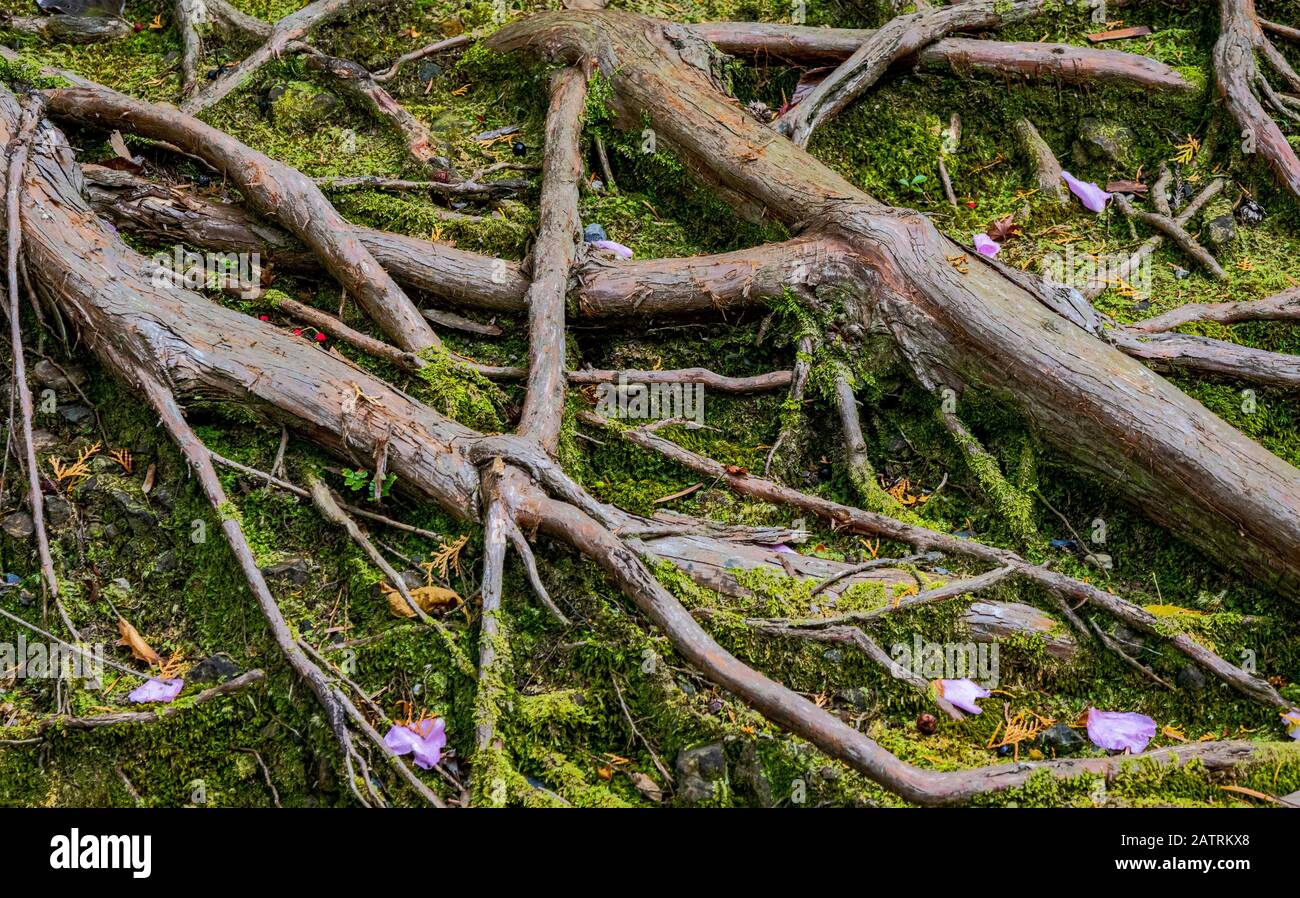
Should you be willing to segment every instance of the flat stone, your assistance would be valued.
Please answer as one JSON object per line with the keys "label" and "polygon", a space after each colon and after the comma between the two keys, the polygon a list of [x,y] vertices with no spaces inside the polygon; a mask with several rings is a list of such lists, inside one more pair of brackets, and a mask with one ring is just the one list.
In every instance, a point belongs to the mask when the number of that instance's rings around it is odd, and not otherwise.
{"label": "flat stone", "polygon": [[65,497],[57,496],[47,496],[44,503],[46,519],[51,526],[61,527],[71,519],[73,512],[72,504]]}
{"label": "flat stone", "polygon": [[54,389],[59,394],[74,392],[74,387],[84,384],[88,378],[85,372],[78,368],[68,365],[58,366],[50,360],[41,359],[32,368],[32,377],[38,387]]}
{"label": "flat stone", "polygon": [[1103,161],[1113,163],[1124,163],[1131,157],[1136,141],[1136,136],[1132,129],[1125,125],[1090,116],[1080,119],[1076,145],[1076,156],[1082,156],[1083,161]]}
{"label": "flat stone", "polygon": [[1086,743],[1083,737],[1065,723],[1056,723],[1040,734],[1037,741],[1039,746],[1049,757],[1056,756],[1066,756],[1077,752],[1083,749]]}
{"label": "flat stone", "polygon": [[1221,216],[1210,221],[1207,227],[1207,241],[1216,247],[1225,245],[1233,241],[1236,236],[1236,222],[1231,214]]}
{"label": "flat stone", "polygon": [[310,579],[310,570],[307,560],[299,556],[291,556],[281,561],[262,569],[263,574],[269,577],[286,578],[296,585],[302,586],[307,584]]}
{"label": "flat stone", "polygon": [[87,406],[79,404],[61,404],[58,408],[58,415],[64,422],[74,425],[85,423],[93,419],[94,415],[94,411]]}
{"label": "flat stone", "polygon": [[193,682],[220,682],[235,677],[241,672],[239,667],[227,653],[217,653],[200,661],[192,667],[186,675],[186,679]]}
{"label": "flat stone", "polygon": [[19,511],[6,516],[0,523],[0,528],[8,535],[16,539],[25,540],[30,538],[34,535],[35,529],[31,515],[26,512]]}

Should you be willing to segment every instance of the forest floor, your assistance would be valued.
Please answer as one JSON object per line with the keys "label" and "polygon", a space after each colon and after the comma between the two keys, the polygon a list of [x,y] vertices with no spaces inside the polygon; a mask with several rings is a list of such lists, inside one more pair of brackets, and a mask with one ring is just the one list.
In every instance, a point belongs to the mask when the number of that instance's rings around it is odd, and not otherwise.
{"label": "forest floor", "polygon": [[[28,362],[37,365],[32,387],[56,394],[37,414],[39,457],[66,465],[85,457],[85,473],[59,478],[50,531],[68,613],[84,637],[125,665],[114,609],[182,676],[217,655],[239,670],[265,669],[266,682],[197,706],[188,687],[176,715],[155,723],[52,733],[23,745],[29,726],[61,708],[79,716],[124,709],[132,682],[109,670],[101,690],[0,676],[0,805],[351,805],[332,738],[311,696],[284,664],[219,532],[217,519],[154,415],[104,374],[87,352],[32,329]],[[1193,3],[1135,2],[1111,16],[1155,33],[1105,45],[1163,60],[1201,88],[1188,95],[1018,82],[963,73],[895,71],[813,138],[811,152],[882,201],[918,209],[962,243],[1009,214],[1022,229],[999,258],[1034,271],[1054,255],[1123,253],[1147,237],[1114,210],[1098,215],[1042,197],[1010,127],[1026,115],[1074,175],[1103,184],[1172,165],[1192,188],[1220,170],[1234,136],[1207,98],[1216,16]],[[521,567],[507,566],[510,696],[499,727],[511,768],[502,803],[550,805],[901,805],[906,803],[776,727],[693,672],[592,566],[541,539],[542,579],[572,624],[562,626],[532,599]],[[1249,663],[1289,698],[1300,702],[1300,627],[1294,605],[1253,587],[1067,468],[995,400],[968,400],[963,417],[1031,502],[1031,540],[1016,514],[987,500],[963,453],[933,413],[933,400],[898,368],[854,371],[872,458],[881,480],[936,529],[972,535],[1112,588],[1239,664]],[[923,734],[916,721],[933,704],[851,649],[754,634],[744,617],[805,616],[819,603],[808,582],[752,573],[747,598],[722,597],[663,570],[659,576],[730,652],[839,714],[905,761],[942,770],[1052,754],[1035,739],[1012,751],[995,747],[1016,715],[1078,727],[1087,709],[1142,712],[1159,723],[1153,747],[1207,739],[1279,739],[1277,714],[1237,695],[1149,637],[1117,632],[1174,689],[1159,689],[1094,643],[1061,661],[1036,637],[999,643],[996,689],[979,714]],[[472,768],[475,683],[436,632],[395,616],[367,557],[308,502],[226,469],[221,477],[290,624],[398,721],[423,712],[447,720],[447,773],[464,779]],[[202,116],[217,127],[312,176],[419,177],[397,137],[286,55]],[[667,155],[641,152],[640,135],[612,129],[599,89],[591,91],[585,129],[606,142],[617,186],[584,184],[580,215],[644,258],[716,253],[785,237],[782,227],[743,224]],[[439,149],[464,172],[496,162],[540,163],[547,71],[475,46],[409,64],[386,87],[445,143]],[[1300,284],[1300,209],[1257,167],[1240,167],[1191,227],[1201,238],[1247,194],[1268,213],[1214,248],[1228,277],[1216,282],[1167,243],[1153,257],[1148,285],[1107,290],[1097,308],[1126,323],[1190,302],[1262,298]],[[848,561],[907,554],[746,499],[579,422],[594,393],[572,392],[559,454],[566,471],[599,498],[641,514],[666,508],[724,521],[806,527],[814,534],[799,552]],[[791,367],[798,332],[837,326],[779,302],[765,313],[716,322],[664,320],[626,329],[578,322],[570,327],[569,364],[607,369],[705,368],[742,376]],[[791,410],[783,393],[706,397],[705,430],[668,430],[679,443],[757,472],[784,422],[802,422],[775,471],[787,483],[855,505],[832,399],[833,359],[815,358],[808,402]],[[442,617],[461,653],[475,656],[482,532],[396,491],[377,502],[366,497],[366,478],[295,439],[285,455],[286,478],[300,484],[319,473],[351,501],[439,534],[440,540],[372,527],[393,562],[468,600]],[[1139,768],[1114,779],[1043,780],[977,803],[1062,806],[1258,805],[1300,789],[1300,754],[1282,751],[1226,780],[1197,768]],[[529,188],[500,201],[469,200],[456,218],[428,194],[358,189],[328,193],[350,221],[509,258],[524,258],[537,223],[537,174]],[[126,16],[144,27],[118,40],[78,47],[4,33],[26,62],[58,66],[140,98],[176,102],[180,45],[169,2],[130,0]],[[493,31],[492,2],[405,1],[320,29],[316,46],[374,70],[442,35]],[[1300,467],[1300,401],[1292,394],[1175,376],[1179,387],[1287,461]],[[523,387],[412,376],[325,336],[321,349],[340,353],[463,423],[488,432],[507,430]],[[26,483],[13,463],[0,483],[0,573],[0,608],[34,621],[41,612],[39,565],[22,521]],[[190,421],[215,452],[263,471],[271,469],[282,435],[235,405],[190,403]],[[888,616],[874,633],[882,646],[966,643],[963,601]],[[789,3],[616,0],[611,5],[685,22],[729,19],[789,22]],[[277,297],[338,311],[341,293],[334,282],[279,272],[259,299],[213,298],[294,329]],[[442,332],[451,348],[487,364],[519,364],[528,352],[524,318],[500,314],[500,338]],[[235,194],[203,168],[126,137],[154,175],[211,199]],[[779,108],[799,81],[796,69],[735,64],[729,71],[737,98]],[[1069,6],[998,36],[1086,45],[1087,11]],[[1300,327],[1200,324],[1192,332],[1300,355]],[[873,28],[887,15],[870,0],[809,0],[807,24]],[[961,115],[961,144],[945,157],[959,205],[945,201],[936,165],[951,114]],[[1031,585],[1004,581],[979,598],[1046,606]],[[270,22],[298,7],[294,0],[234,0],[239,9]],[[73,132],[83,163],[113,158],[104,134]],[[1300,3],[1260,1],[1262,15],[1300,24]],[[1109,571],[1087,564],[1075,550],[1081,534],[1113,560]],[[204,70],[239,58],[240,48],[215,45]],[[0,619],[0,643],[36,637]],[[372,329],[352,302],[342,315],[354,328]],[[548,5],[514,0],[512,18]],[[478,134],[518,125],[506,139],[480,140]]]}

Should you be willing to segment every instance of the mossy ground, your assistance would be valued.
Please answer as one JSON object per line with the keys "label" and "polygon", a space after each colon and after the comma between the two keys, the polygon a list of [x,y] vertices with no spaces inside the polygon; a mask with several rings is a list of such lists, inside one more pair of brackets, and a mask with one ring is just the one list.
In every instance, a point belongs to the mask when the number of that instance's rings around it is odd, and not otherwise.
{"label": "mossy ground", "polygon": [[[948,484],[917,513],[933,526],[992,541],[1021,548],[1144,604],[1186,608],[1165,618],[1236,662],[1247,659],[1299,700],[1300,650],[1293,606],[1260,592],[1060,465],[995,397],[964,395],[959,414],[1000,465],[1006,484],[1035,500],[1011,519],[936,418],[934,401],[895,368],[846,355],[833,337],[842,322],[777,302],[768,328],[759,316],[726,322],[650,322],[625,331],[573,326],[570,360],[609,368],[706,367],[735,376],[789,366],[798,333],[820,335],[809,402],[796,411],[779,395],[707,398],[707,429],[670,435],[720,460],[759,471],[782,422],[799,421],[799,438],[779,462],[784,479],[829,497],[854,502],[828,397],[832,373],[848,364],[864,404],[871,457],[885,486],[906,479],[915,495]],[[219,523],[154,421],[79,350],[111,448],[131,447],[134,470],[99,462],[93,480],[68,491],[76,512],[54,539],[68,613],[90,642],[114,643],[117,629],[105,595],[161,653],[194,661],[220,651],[268,673],[267,683],[148,726],[60,733],[37,745],[0,747],[0,805],[131,804],[130,783],[145,804],[266,805],[272,801],[259,756],[284,805],[349,805],[334,746],[310,693],[288,672],[220,537]],[[1298,283],[1297,205],[1276,191],[1263,168],[1242,158],[1205,92],[1182,96],[1013,82],[937,72],[891,75],[814,141],[813,152],[880,199],[921,209],[960,241],[1013,212],[1025,233],[1007,244],[1003,259],[1027,269],[1052,252],[1116,253],[1137,245],[1124,219],[1057,207],[1034,193],[1031,172],[1008,137],[1013,121],[1027,115],[1064,159],[1085,115],[1131,127],[1134,146],[1125,164],[1085,163],[1074,174],[1097,182],[1151,172],[1195,137],[1205,148],[1184,173],[1195,184],[1224,171],[1230,188],[1194,222],[1198,230],[1249,191],[1270,213],[1218,254],[1229,278],[1212,282],[1167,246],[1155,254],[1149,297],[1108,291],[1099,307],[1124,322],[1187,302],[1261,297]],[[485,803],[609,805],[649,803],[632,785],[632,771],[663,783],[651,752],[671,767],[680,748],[723,740],[733,765],[756,756],[778,804],[899,804],[898,800],[771,725],[696,675],[595,570],[542,540],[543,580],[575,624],[560,628],[531,598],[518,566],[507,566],[505,616],[510,662],[500,727],[505,749],[478,760],[475,799]],[[809,586],[750,575],[751,598],[726,600],[665,569],[659,574],[690,608],[709,608],[711,632],[738,657],[835,709],[905,760],[942,770],[997,761],[987,745],[1005,714],[1024,710],[1071,723],[1088,707],[1147,712],[1165,728],[1154,744],[1213,737],[1280,738],[1277,716],[1211,682],[1200,692],[1154,690],[1114,658],[1086,647],[1067,665],[1027,639],[1002,645],[999,690],[981,715],[922,738],[913,722],[929,703],[852,651],[754,636],[742,616],[809,614]],[[410,708],[447,717],[450,744],[464,771],[472,759],[475,685],[436,632],[392,618],[374,567],[305,503],[228,472],[222,478],[261,563],[303,559],[298,576],[271,580],[291,626],[346,669],[397,720]],[[330,100],[297,60],[286,56],[205,116],[210,122],[311,175],[419,176],[394,136],[360,110]],[[643,155],[637,137],[610,128],[596,83],[586,125],[608,141],[619,193],[583,193],[582,214],[645,258],[715,252],[781,237],[780,227],[743,227],[664,154]],[[443,149],[462,171],[511,158],[510,142],[476,142],[476,133],[518,123],[527,162],[538,162],[547,72],[472,49],[426,84],[411,64],[389,88],[445,142]],[[339,209],[354,221],[520,259],[535,224],[536,189],[498,206],[470,206],[482,221],[447,221],[427,196],[363,191],[337,194]],[[170,3],[128,3],[129,18],[162,25],[95,47],[54,47],[15,37],[25,55],[156,101],[174,101],[179,87]],[[641,513],[697,481],[690,473],[575,423],[588,397],[573,396],[561,454],[567,469],[600,498]],[[374,69],[444,33],[491,27],[492,3],[404,2],[320,32],[319,45]],[[1042,781],[980,804],[1238,804],[1248,802],[1197,770],[1136,770],[1111,783]],[[1178,385],[1291,463],[1300,464],[1300,404],[1285,394],[1259,390],[1252,408],[1235,385],[1179,377]],[[1203,86],[1215,22],[1170,2],[1125,7],[1125,22],[1156,26],[1156,36],[1108,45],[1158,57]],[[520,396],[514,387],[459,383],[438,368],[418,380],[341,346],[337,350],[473,427],[502,430]],[[458,653],[476,657],[479,532],[400,494],[383,511],[467,544],[445,582],[472,602],[444,618]],[[227,404],[192,404],[189,414],[214,450],[264,470],[272,464],[280,433]],[[787,3],[615,1],[614,5],[683,20],[787,20]],[[791,515],[706,484],[670,507],[730,522],[792,524]],[[956,604],[891,616],[875,635],[883,643],[964,640]],[[30,544],[0,536],[0,564],[23,581],[0,594],[3,607],[33,620],[39,613],[38,571]],[[20,727],[56,709],[50,681],[0,681],[0,721]],[[1046,501],[1085,533],[1101,518],[1115,569],[1102,573],[1044,541],[1072,537]],[[779,106],[798,78],[787,68],[731,69],[738,96]],[[449,336],[453,348],[488,362],[519,362],[526,350],[523,321],[501,316],[508,337],[488,341]],[[1300,789],[1300,759],[1290,751],[1242,773],[1240,784],[1275,795]],[[1271,324],[1199,328],[1199,332],[1286,352],[1300,352],[1297,329]],[[1083,42],[1085,12],[1071,8],[1008,31],[1006,38]],[[830,532],[815,530],[804,551],[842,560],[903,551]],[[878,4],[808,3],[808,24],[871,26],[883,16]],[[948,161],[962,206],[942,201],[935,164],[950,113],[963,116],[962,145]],[[121,707],[131,683],[110,676],[101,692],[78,687],[63,696],[80,715]],[[100,434],[44,414],[36,423],[55,434],[44,454],[68,460]],[[287,458],[290,479],[319,474],[349,492],[333,462],[294,440]],[[330,280],[278,277],[275,289],[333,311],[340,297]],[[406,567],[431,559],[440,544],[393,531],[374,533]],[[718,805],[763,802],[754,777],[735,776],[713,796]],[[1169,680],[1184,664],[1151,639],[1142,659]],[[293,0],[238,0],[246,12],[272,19],[298,6]],[[1005,584],[989,597],[1042,603],[1033,589]],[[10,465],[4,511],[20,507],[22,480]],[[86,160],[109,155],[102,135],[81,134]],[[241,308],[286,325],[269,296]],[[1296,4],[1260,2],[1264,15],[1292,22]],[[887,597],[858,589],[841,607],[871,607]],[[219,46],[207,64],[237,60],[242,48]],[[288,90],[275,104],[257,101],[275,84]],[[146,496],[141,484],[152,464],[157,487]],[[16,641],[18,629],[1,623],[0,640]],[[544,5],[512,2],[511,17]],[[183,164],[174,174],[184,181],[201,173]],[[347,322],[368,328],[350,303]]]}

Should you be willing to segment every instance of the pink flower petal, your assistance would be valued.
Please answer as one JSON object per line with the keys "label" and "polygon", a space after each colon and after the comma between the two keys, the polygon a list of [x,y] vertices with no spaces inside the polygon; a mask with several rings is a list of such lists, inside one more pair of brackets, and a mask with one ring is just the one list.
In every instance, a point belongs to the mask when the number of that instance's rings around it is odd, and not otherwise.
{"label": "pink flower petal", "polygon": [[611,252],[623,258],[633,258],[633,251],[626,246],[611,240],[597,240],[590,243],[593,247]]}
{"label": "pink flower petal", "polygon": [[439,763],[442,749],[446,746],[445,719],[441,718],[428,718],[403,726],[393,726],[384,737],[385,746],[396,755],[413,754],[416,765],[426,770],[433,768]]}
{"label": "pink flower petal", "polygon": [[1068,172],[1063,171],[1062,175],[1072,193],[1079,198],[1084,207],[1095,213],[1102,212],[1111,195],[1092,182],[1084,182],[1077,179]]}
{"label": "pink flower petal", "polygon": [[152,678],[128,694],[127,699],[133,703],[168,703],[174,700],[183,689],[184,681],[180,678],[164,680],[157,678]]}
{"label": "pink flower petal", "polygon": [[991,692],[982,688],[968,678],[950,680],[936,680],[939,695],[957,708],[974,715],[979,715],[983,710],[974,702],[978,699],[989,697]]}
{"label": "pink flower petal", "polygon": [[1131,712],[1104,712],[1093,708],[1088,711],[1087,729],[1090,740],[1100,748],[1115,751],[1129,751],[1141,753],[1156,733],[1156,722],[1148,716]]}
{"label": "pink flower petal", "polygon": [[999,244],[983,233],[974,234],[974,245],[977,251],[981,254],[989,257],[993,257],[997,256],[1001,248]]}

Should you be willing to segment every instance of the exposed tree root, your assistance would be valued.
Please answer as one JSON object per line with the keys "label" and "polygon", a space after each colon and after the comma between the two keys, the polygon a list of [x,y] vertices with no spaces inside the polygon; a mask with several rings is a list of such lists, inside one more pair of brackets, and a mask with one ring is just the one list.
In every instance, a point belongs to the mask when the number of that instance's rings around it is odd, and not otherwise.
{"label": "exposed tree root", "polygon": [[830,117],[836,114],[874,84],[891,64],[956,31],[978,28],[992,28],[1036,15],[1044,4],[1039,0],[1027,0],[1009,5],[991,0],[970,0],[962,4],[939,8],[896,17],[866,39],[854,53],[812,90],[805,99],[776,121],[775,128],[799,145],[806,146],[815,128]]}
{"label": "exposed tree root", "polygon": [[1261,300],[1215,303],[1195,303],[1183,305],[1164,313],[1127,326],[1126,330],[1137,333],[1156,333],[1170,331],[1185,325],[1201,321],[1229,324],[1251,321],[1300,321],[1300,287]]}
{"label": "exposed tree root", "polygon": [[248,686],[264,680],[264,671],[254,669],[198,693],[183,707],[163,705],[154,710],[134,712],[117,712],[84,717],[61,715],[42,719],[34,725],[38,735],[51,730],[88,730],[114,726],[149,724],[183,713],[190,707],[204,704],[218,698],[234,694]]}
{"label": "exposed tree root", "polygon": [[13,16],[5,13],[0,15],[0,26],[16,31],[43,36],[51,41],[75,44],[86,44],[121,38],[132,32],[131,23],[115,16],[79,16],[58,14],[46,16],[29,17]]}
{"label": "exposed tree root", "polygon": [[1259,70],[1255,55],[1258,51],[1277,68],[1276,60],[1281,56],[1265,35],[1255,11],[1255,0],[1220,0],[1220,35],[1212,53],[1219,94],[1242,130],[1242,151],[1248,155],[1258,153],[1273,171],[1278,181],[1294,194],[1300,196],[1300,159],[1281,131],[1264,110],[1254,91],[1265,77]]}
{"label": "exposed tree root", "polygon": [[[918,68],[984,73],[1033,79],[1051,79],[1066,84],[1105,84],[1187,92],[1196,89],[1174,69],[1148,57],[1116,51],[1042,42],[1026,43],[947,38],[920,49],[914,56]],[[723,52],[757,61],[770,60],[806,65],[841,64],[877,32],[863,29],[842,29],[745,22],[714,22],[686,26],[693,34],[716,45]]]}
{"label": "exposed tree root", "polygon": [[635,444],[654,451],[704,475],[713,477],[737,492],[772,503],[790,506],[820,516],[837,528],[884,537],[911,545],[920,550],[937,550],[1011,568],[1017,576],[1037,584],[1063,599],[1091,604],[1144,632],[1167,639],[1175,648],[1243,694],[1271,707],[1289,709],[1292,705],[1265,682],[1227,662],[1182,633],[1167,637],[1156,618],[1144,609],[1092,585],[1028,562],[1009,550],[1000,549],[824,499],[745,474],[729,472],[725,465],[697,454],[642,428],[622,431],[624,437]]}
{"label": "exposed tree root", "polygon": [[309,179],[293,169],[243,145],[239,141],[187,115],[133,99],[104,88],[83,86],[48,92],[52,112],[94,125],[118,127],[171,143],[203,159],[229,177],[259,211],[278,221],[309,246],[348,292],[397,344],[408,351],[417,351],[439,344],[436,336],[408,298],[357,238],[356,229],[342,218]]}
{"label": "exposed tree root", "polygon": [[1062,168],[1051,149],[1042,138],[1033,124],[1026,118],[1021,118],[1014,124],[1014,132],[1022,147],[1034,164],[1036,182],[1040,191],[1047,196],[1053,196],[1063,205],[1069,202],[1069,193],[1062,177]]}
{"label": "exposed tree root", "polygon": [[1208,270],[1215,279],[1222,280],[1226,277],[1226,273],[1216,260],[1203,246],[1174,219],[1164,214],[1136,209],[1123,194],[1115,194],[1116,203],[1124,215],[1144,223],[1168,237],[1191,258]]}
{"label": "exposed tree root", "polygon": [[193,93],[197,87],[199,75],[198,71],[204,51],[202,38],[198,27],[203,24],[206,11],[204,0],[175,0],[173,8],[175,17],[176,26],[181,36],[182,46],[180,62],[182,77],[182,95],[187,96]]}
{"label": "exposed tree root", "polygon": [[[698,582],[717,583],[735,556],[778,555],[766,548],[792,535],[782,528],[727,527],[672,514],[643,519],[590,497],[553,459],[564,400],[565,300],[571,275],[582,274],[576,302],[584,314],[646,314],[650,310],[706,310],[790,291],[811,305],[822,282],[848,289],[862,322],[892,335],[902,358],[927,389],[981,387],[1016,396],[1027,418],[1080,469],[1107,479],[1164,525],[1293,595],[1300,586],[1297,473],[1111,346],[1052,311],[1033,281],[978,262],[965,271],[942,262],[956,248],[919,215],[881,205],[730,104],[699,64],[712,52],[684,29],[627,13],[574,10],[531,17],[497,32],[490,44],[500,50],[529,49],[570,65],[555,76],[548,124],[541,230],[531,284],[518,266],[346,225],[309,183],[198,122],[91,86],[50,91],[51,107],[64,116],[165,139],[231,173],[250,204],[302,239],[407,354],[432,345],[393,324],[415,310],[379,264],[471,303],[530,313],[530,352],[524,421],[517,435],[485,436],[449,420],[346,361],[186,290],[148,282],[143,261],[81,200],[81,173],[60,133],[46,124],[21,196],[24,249],[35,285],[70,318],[107,368],[148,397],[194,469],[280,648],[323,705],[359,803],[382,802],[347,729],[348,720],[377,745],[383,743],[367,719],[295,642],[260,572],[213,468],[214,459],[186,423],[174,395],[196,392],[242,401],[340,457],[374,461],[461,521],[482,521],[486,527],[474,790],[496,802],[495,763],[506,761],[497,726],[504,691],[501,592],[507,539],[519,550],[535,589],[552,610],[523,534],[551,536],[598,564],[695,668],[766,716],[910,802],[944,805],[1023,785],[1033,776],[1116,775],[1130,760],[1200,761],[1213,771],[1239,763],[1261,748],[1260,743],[1204,743],[1124,758],[1009,764],[946,772],[917,769],[808,700],[737,660],[718,645],[651,572],[646,562],[670,561]],[[579,126],[588,66],[593,60],[613,89],[613,103],[623,120],[650,123],[694,170],[706,171],[743,208],[769,209],[798,235],[783,245],[707,258],[613,266],[575,265],[576,183],[581,173]],[[1066,601],[1086,602],[1169,644],[1244,694],[1273,708],[1291,709],[1276,690],[1183,635],[1166,636],[1153,615],[1123,599],[999,549],[797,492],[687,451],[646,429],[624,436],[749,496],[802,509],[841,527],[975,559],[994,569],[920,593],[900,608],[966,594],[1013,576],[1041,585],[1075,627],[1081,624]],[[876,57],[895,59],[956,27],[988,27],[1005,17],[989,2],[922,12],[889,40],[868,39],[867,68],[847,64],[825,107],[878,77]],[[358,5],[321,0],[275,25],[268,42],[243,65],[245,75],[318,23]],[[259,234],[248,216],[225,215],[216,224],[262,245],[281,236]],[[205,229],[166,201],[147,210],[178,229]],[[16,102],[0,92],[0,137],[20,131]],[[860,621],[844,617],[795,622],[797,630],[824,631]],[[407,767],[384,752],[426,801],[441,803]],[[280,211],[285,204],[325,216],[310,227]],[[457,284],[448,273],[487,275],[488,283]],[[872,640],[837,631],[871,654]],[[1028,14],[1041,4],[1021,2],[1010,11]],[[904,576],[885,567],[858,575]],[[844,569],[822,565],[819,582]]]}
{"label": "exposed tree root", "polygon": [[194,114],[218,103],[267,63],[289,48],[290,44],[301,39],[316,27],[346,15],[383,5],[388,0],[314,0],[316,1],[286,16],[274,24],[266,42],[234,67],[220,75],[202,90],[187,99],[182,107],[186,113]]}
{"label": "exposed tree root", "polygon": [[44,100],[38,95],[31,98],[24,108],[17,132],[9,146],[5,185],[6,209],[6,285],[13,366],[13,389],[17,392],[21,417],[20,440],[28,482],[28,501],[36,537],[47,608],[49,600],[55,603],[69,632],[76,637],[77,632],[60,604],[58,581],[50,551],[48,534],[45,525],[44,498],[33,436],[34,407],[28,382],[21,327],[18,273],[22,236],[19,201],[31,143],[44,113]]}

